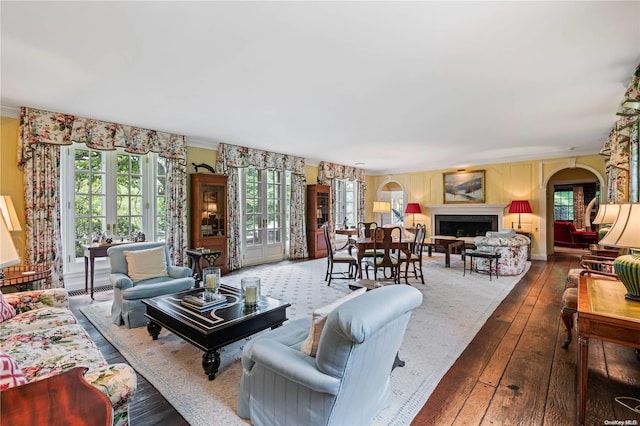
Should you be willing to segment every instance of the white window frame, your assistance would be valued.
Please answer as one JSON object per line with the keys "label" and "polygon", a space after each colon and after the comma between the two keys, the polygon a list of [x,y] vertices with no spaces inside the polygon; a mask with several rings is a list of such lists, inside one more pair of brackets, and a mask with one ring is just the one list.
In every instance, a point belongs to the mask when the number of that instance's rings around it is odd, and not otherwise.
{"label": "white window frame", "polygon": [[[351,208],[353,212],[353,217],[348,218],[348,226],[356,226],[358,221],[358,209],[359,205],[358,198],[359,185],[357,181],[353,181],[345,179],[336,179],[336,196],[334,209],[335,225],[338,227],[342,226],[344,222],[344,218],[347,217],[347,208],[349,204],[352,204]],[[350,192],[352,195],[352,202],[347,201],[347,196]]]}
{"label": "white window frame", "polygon": [[[76,274],[84,271],[84,257],[75,257],[75,171],[74,162],[76,149],[90,150],[98,152],[105,156],[105,179],[104,184],[107,198],[106,205],[113,205],[105,212],[105,223],[111,224],[116,223],[115,204],[116,154],[128,154],[122,148],[112,151],[91,150],[84,144],[74,144],[62,147],[60,187],[61,199],[61,218],[62,250],[64,262],[64,273]],[[142,199],[142,231],[145,235],[147,240],[154,241],[158,238],[157,219],[157,185],[156,166],[158,155],[154,153],[149,153],[141,156],[142,160],[140,164]],[[110,267],[104,259],[96,259],[95,266],[96,271]],[[116,241],[123,236],[117,236]]]}

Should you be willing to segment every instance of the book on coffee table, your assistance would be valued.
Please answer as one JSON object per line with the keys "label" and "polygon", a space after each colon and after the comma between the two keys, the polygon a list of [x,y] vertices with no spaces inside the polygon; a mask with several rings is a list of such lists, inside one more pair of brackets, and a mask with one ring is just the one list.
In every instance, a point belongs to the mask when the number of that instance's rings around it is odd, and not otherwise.
{"label": "book on coffee table", "polygon": [[227,304],[227,300],[226,296],[218,294],[210,298],[205,299],[204,294],[199,294],[195,295],[188,295],[183,298],[181,304],[186,307],[202,311],[226,305]]}

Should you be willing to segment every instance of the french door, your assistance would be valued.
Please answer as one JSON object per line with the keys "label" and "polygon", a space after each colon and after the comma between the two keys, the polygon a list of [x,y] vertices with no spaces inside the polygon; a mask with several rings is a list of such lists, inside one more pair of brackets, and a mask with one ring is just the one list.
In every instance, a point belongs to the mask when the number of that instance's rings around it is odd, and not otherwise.
{"label": "french door", "polygon": [[243,265],[249,265],[284,260],[287,238],[287,231],[286,218],[287,202],[286,198],[287,188],[285,173],[272,170],[259,170],[253,167],[243,168],[241,173],[242,191],[241,201],[244,205],[243,224]]}

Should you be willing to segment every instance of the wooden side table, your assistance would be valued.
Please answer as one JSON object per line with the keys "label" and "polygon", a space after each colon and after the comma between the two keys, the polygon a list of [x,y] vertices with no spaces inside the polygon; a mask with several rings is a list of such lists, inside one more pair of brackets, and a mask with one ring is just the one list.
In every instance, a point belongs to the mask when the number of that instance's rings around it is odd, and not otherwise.
{"label": "wooden side table", "polygon": [[56,425],[95,426],[102,425],[111,426],[113,419],[113,409],[107,396],[82,378],[86,367],[76,367],[63,373],[45,379],[14,387],[0,392],[0,409],[2,413],[2,424],[13,425]]}
{"label": "wooden side table", "polygon": [[190,257],[192,265],[193,276],[195,279],[195,287],[198,288],[202,280],[202,267],[201,260],[204,260],[208,266],[214,266],[217,259],[221,256],[222,252],[218,250],[202,249],[187,249],[186,254]]}
{"label": "wooden side table", "polygon": [[33,285],[41,281],[50,284],[52,271],[49,266],[36,264],[34,265],[19,265],[7,267],[3,269],[4,279],[0,279],[0,287],[11,286],[16,286],[20,292],[27,290],[30,285],[33,290]]}
{"label": "wooden side table", "polygon": [[85,245],[83,247],[85,274],[85,292],[88,292],[88,277],[90,272],[90,294],[92,301],[94,298],[94,264],[95,258],[103,257],[107,257],[107,251],[110,247],[123,244],[130,244],[134,241],[124,241],[122,242],[107,244]]}
{"label": "wooden side table", "polygon": [[640,302],[632,301],[625,299],[626,289],[621,281],[615,279],[597,278],[584,275],[580,277],[578,288],[578,304],[577,317],[578,339],[578,424],[585,425],[585,419],[588,367],[589,339],[593,338],[636,348],[640,348]]}

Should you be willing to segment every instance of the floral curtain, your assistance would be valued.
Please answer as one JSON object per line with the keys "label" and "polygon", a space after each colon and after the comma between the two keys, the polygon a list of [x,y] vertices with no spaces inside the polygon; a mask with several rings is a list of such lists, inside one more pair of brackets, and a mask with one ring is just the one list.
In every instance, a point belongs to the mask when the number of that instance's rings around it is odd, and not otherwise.
{"label": "floral curtain", "polygon": [[239,169],[250,166],[260,169],[271,169],[279,171],[290,171],[292,175],[291,193],[290,228],[290,241],[289,254],[291,258],[301,258],[308,257],[305,228],[305,209],[304,196],[306,185],[305,160],[301,157],[297,157],[256,149],[221,143],[219,146],[216,164],[216,172],[228,176],[228,201],[229,205],[228,224],[229,246],[228,250],[229,270],[240,269],[242,256],[241,250],[240,229],[241,223],[239,193]]}
{"label": "floral curtain", "polygon": [[[330,211],[333,211],[333,207],[336,199],[336,180],[350,180],[357,181],[359,185],[358,196],[358,213],[357,222],[364,221],[365,203],[366,182],[364,170],[358,168],[326,162],[320,162],[319,167],[318,184],[327,185],[331,187],[330,205]],[[335,228],[335,220],[330,220],[329,224],[329,228],[332,236]],[[329,217],[333,218],[333,214]]]}
{"label": "floral curtain", "polygon": [[640,171],[638,167],[638,143],[640,104],[640,64],[635,70],[617,113],[619,117],[599,154],[606,156],[606,168],[608,181],[607,194],[607,201],[617,203],[630,201],[639,202],[639,193]]}
{"label": "floral curtain", "polygon": [[[90,148],[102,150],[113,150],[117,147],[122,147],[128,152],[138,154],[157,153],[168,160],[171,175],[167,182],[167,195],[182,194],[182,199],[168,200],[169,204],[186,206],[186,152],[184,136],[161,132],[65,114],[30,108],[22,107],[20,119],[18,165],[24,172],[24,190],[26,222],[26,262],[49,264],[56,274],[53,281],[56,286],[63,286],[60,225],[60,146],[76,142],[85,144]],[[186,212],[182,210],[178,213],[167,208],[168,238],[173,238],[172,257],[178,265],[184,258],[186,243]],[[183,215],[178,219],[177,214]]]}
{"label": "floral curtain", "polygon": [[584,229],[585,225],[584,221],[585,215],[584,190],[582,186],[577,185],[573,187],[573,196],[574,218],[574,226],[578,229]]}

